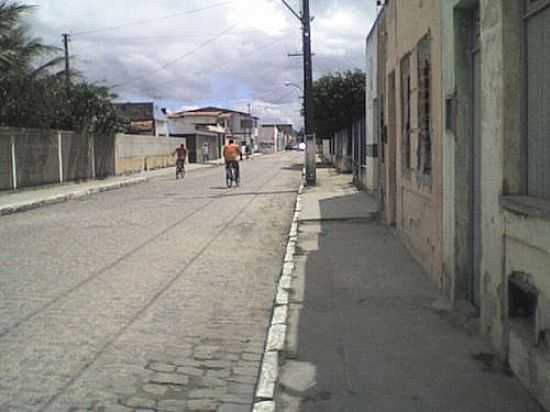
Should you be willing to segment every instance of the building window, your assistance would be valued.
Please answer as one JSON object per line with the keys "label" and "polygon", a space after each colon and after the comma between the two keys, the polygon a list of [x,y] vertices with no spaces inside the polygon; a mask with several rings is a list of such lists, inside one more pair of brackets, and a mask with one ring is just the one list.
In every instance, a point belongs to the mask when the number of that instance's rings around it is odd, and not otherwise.
{"label": "building window", "polygon": [[400,85],[401,109],[401,159],[402,171],[405,175],[409,173],[411,166],[411,87],[410,64],[410,56],[408,53],[401,61],[400,74],[401,78]]}
{"label": "building window", "polygon": [[431,175],[432,165],[432,136],[431,113],[432,82],[431,77],[431,40],[430,35],[427,35],[418,42],[417,51],[418,103],[418,134],[417,157],[417,169],[420,174]]}
{"label": "building window", "polygon": [[527,140],[526,144],[527,164],[527,193],[531,196],[550,199],[550,64],[550,0],[528,0],[525,19],[526,49],[526,73],[527,77],[526,116],[526,126]]}

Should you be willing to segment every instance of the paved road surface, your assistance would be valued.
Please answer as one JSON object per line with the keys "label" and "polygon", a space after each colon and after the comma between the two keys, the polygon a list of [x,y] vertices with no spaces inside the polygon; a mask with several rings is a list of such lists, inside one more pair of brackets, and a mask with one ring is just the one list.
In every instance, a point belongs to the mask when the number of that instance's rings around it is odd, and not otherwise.
{"label": "paved road surface", "polygon": [[279,273],[299,180],[300,156],[294,153],[254,159],[243,164],[241,189],[224,189],[223,168],[215,168],[189,174],[183,182],[167,177],[117,191],[100,194],[85,199],[0,218],[0,399],[0,411],[116,411],[249,411],[274,295],[276,278]]}

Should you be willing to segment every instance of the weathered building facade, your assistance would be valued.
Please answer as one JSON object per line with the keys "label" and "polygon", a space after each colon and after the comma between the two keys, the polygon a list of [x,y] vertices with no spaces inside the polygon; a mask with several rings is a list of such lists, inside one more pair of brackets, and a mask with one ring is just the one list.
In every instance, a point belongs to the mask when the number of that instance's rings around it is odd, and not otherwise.
{"label": "weathered building facade", "polygon": [[169,137],[168,124],[168,118],[166,109],[153,102],[137,103],[130,102],[126,103],[115,103],[114,106],[118,113],[128,124],[128,133],[148,136],[165,137]]}
{"label": "weathered building facade", "polygon": [[267,154],[279,152],[285,150],[286,146],[295,138],[292,125],[288,124],[263,124],[260,129],[257,139],[258,150],[262,153]]}
{"label": "weathered building facade", "polygon": [[445,273],[452,281],[451,296],[452,300],[467,299],[480,308],[480,328],[515,373],[546,408],[550,408],[550,72],[550,0],[493,0],[467,1],[449,0],[444,3],[442,14],[444,44],[443,67],[446,119],[444,138],[444,177]]}
{"label": "weathered building facade", "polygon": [[[380,141],[379,151],[381,159],[378,172],[382,175],[381,195],[385,221],[395,226],[412,253],[441,288],[445,288],[442,272],[442,147],[441,142],[442,128],[441,79],[439,62],[441,57],[440,24],[440,0],[430,0],[421,2],[391,1],[386,4],[383,13],[383,22],[377,21],[377,70],[371,74],[378,86],[368,95],[372,105],[376,99],[379,124],[368,125],[371,131],[377,130],[377,137],[369,139],[370,145]],[[373,188],[377,176],[372,176],[370,180]],[[374,124],[374,107],[371,117]]]}
{"label": "weathered building facade", "polygon": [[[479,313],[480,332],[488,338],[501,358],[546,408],[550,408],[550,69],[550,0],[394,0],[386,2],[367,40],[367,146],[378,144],[377,158],[367,149],[367,189],[379,194],[382,215],[387,223],[394,224],[413,254],[431,275],[443,295],[452,303],[469,302]],[[369,165],[370,160],[379,164],[375,172]]]}

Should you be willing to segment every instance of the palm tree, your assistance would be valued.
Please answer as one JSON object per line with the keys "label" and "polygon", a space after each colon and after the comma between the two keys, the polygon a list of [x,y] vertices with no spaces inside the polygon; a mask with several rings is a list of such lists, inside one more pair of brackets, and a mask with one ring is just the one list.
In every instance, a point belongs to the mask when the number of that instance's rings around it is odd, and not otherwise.
{"label": "palm tree", "polygon": [[0,0],[0,126],[73,129],[106,135],[119,131],[122,123],[111,102],[113,97],[108,88],[95,86],[86,82],[75,71],[68,85],[62,75],[65,71],[57,72],[52,69],[63,61],[64,57],[59,55],[59,49],[43,44],[41,40],[33,37],[24,23],[23,15],[34,8],[17,0]]}
{"label": "palm tree", "polygon": [[13,75],[36,76],[46,73],[48,69],[60,63],[64,59],[61,57],[55,57],[42,64],[35,66],[37,59],[57,51],[54,47],[44,45],[40,39],[34,38],[28,34],[27,27],[23,24],[22,20],[25,13],[31,10],[33,6],[25,5],[17,1],[0,0],[0,77],[5,77]]}

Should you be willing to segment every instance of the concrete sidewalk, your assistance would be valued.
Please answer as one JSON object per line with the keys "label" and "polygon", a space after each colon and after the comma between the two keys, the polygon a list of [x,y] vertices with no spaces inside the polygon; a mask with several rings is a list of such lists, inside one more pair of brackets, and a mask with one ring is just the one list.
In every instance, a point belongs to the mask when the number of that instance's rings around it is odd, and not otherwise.
{"label": "concrete sidewalk", "polygon": [[462,327],[452,313],[438,311],[435,302],[439,294],[428,277],[387,227],[373,220],[377,203],[366,194],[352,189],[350,176],[339,175],[331,169],[318,169],[318,186],[304,190],[290,301],[287,338],[283,364],[280,369],[278,394],[276,398],[277,411],[338,412],[431,412],[538,412],[542,410],[511,374],[500,366],[482,340]]}
{"label": "concrete sidewalk", "polygon": [[[26,188],[18,191],[7,191],[4,193],[0,193],[0,216],[25,211],[47,205],[85,197],[95,193],[117,189],[131,185],[144,182],[153,178],[174,174],[174,167],[166,168],[143,172],[135,175],[111,177],[103,180],[93,180],[82,182],[71,182]],[[217,160],[204,164],[186,164],[186,171],[191,172],[217,166],[222,165],[223,161]]]}

